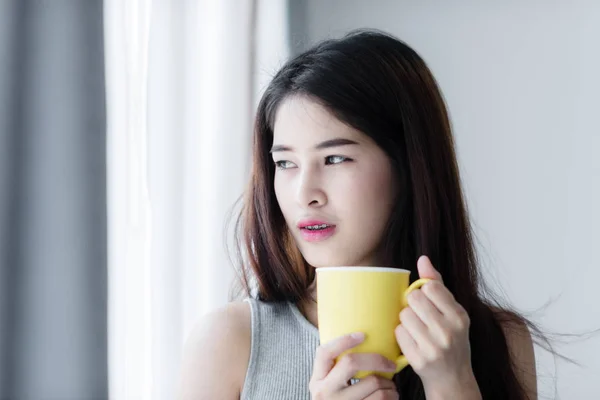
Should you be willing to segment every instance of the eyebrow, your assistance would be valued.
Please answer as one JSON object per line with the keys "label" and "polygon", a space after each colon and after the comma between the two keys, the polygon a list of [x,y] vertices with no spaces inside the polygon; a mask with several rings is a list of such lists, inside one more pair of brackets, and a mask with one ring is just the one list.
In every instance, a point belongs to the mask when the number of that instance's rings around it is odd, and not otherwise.
{"label": "eyebrow", "polygon": [[[334,138],[336,139],[327,140],[318,144],[314,148],[317,150],[348,145],[358,145],[359,143],[355,141],[349,139],[339,138]],[[270,151],[270,153],[285,151],[293,151],[293,148],[283,145],[273,145]]]}

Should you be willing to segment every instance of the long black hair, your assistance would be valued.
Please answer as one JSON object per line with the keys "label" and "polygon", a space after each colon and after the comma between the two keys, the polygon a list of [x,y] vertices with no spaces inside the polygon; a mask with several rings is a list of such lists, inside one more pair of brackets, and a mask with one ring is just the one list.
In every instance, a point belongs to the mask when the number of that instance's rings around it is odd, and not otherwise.
{"label": "long black hair", "polygon": [[[387,154],[398,178],[401,190],[388,224],[382,245],[385,264],[411,269],[411,279],[417,279],[416,262],[419,255],[426,254],[442,275],[445,284],[471,318],[470,335],[473,370],[484,399],[528,399],[525,389],[517,378],[516,366],[512,363],[505,335],[506,327],[527,325],[540,339],[545,339],[535,325],[516,312],[494,306],[480,294],[482,287],[467,209],[461,186],[453,136],[446,106],[436,81],[423,59],[405,43],[388,34],[372,30],[353,31],[341,39],[326,40],[286,63],[272,79],[258,106],[253,143],[251,180],[243,198],[243,206],[238,223],[243,255],[242,280],[249,294],[252,279],[256,281],[258,298],[264,301],[299,301],[308,297],[307,289],[314,279],[314,269],[307,265],[291,237],[276,199],[273,184],[275,169],[268,152],[272,144],[275,114],[283,100],[290,96],[307,96],[325,107],[339,119],[372,138]],[[393,378],[403,399],[425,399],[422,383],[417,374],[409,366]]]}

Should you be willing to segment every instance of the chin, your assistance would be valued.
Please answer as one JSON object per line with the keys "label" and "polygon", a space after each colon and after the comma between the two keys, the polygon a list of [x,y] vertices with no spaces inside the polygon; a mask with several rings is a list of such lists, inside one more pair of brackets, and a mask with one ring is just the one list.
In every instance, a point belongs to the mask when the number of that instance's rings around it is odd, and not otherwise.
{"label": "chin", "polygon": [[309,255],[307,253],[304,257],[308,264],[315,268],[327,267],[340,266],[352,266],[357,265],[357,262],[353,260],[330,256],[324,255]]}
{"label": "chin", "polygon": [[332,259],[328,257],[318,256],[313,255],[303,254],[304,258],[311,267],[317,268],[340,265],[335,263],[335,260]]}

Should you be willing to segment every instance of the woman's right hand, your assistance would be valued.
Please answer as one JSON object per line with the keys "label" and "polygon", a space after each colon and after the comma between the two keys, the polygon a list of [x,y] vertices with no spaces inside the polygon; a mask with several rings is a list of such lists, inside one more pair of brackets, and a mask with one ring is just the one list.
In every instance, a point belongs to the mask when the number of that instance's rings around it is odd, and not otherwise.
{"label": "woman's right hand", "polygon": [[318,347],[315,357],[313,371],[309,386],[312,400],[335,400],[339,399],[350,400],[398,400],[399,396],[392,381],[376,375],[371,375],[350,386],[349,381],[358,371],[365,370],[384,372],[393,372],[397,368],[394,363],[381,355],[373,353],[350,353],[343,356],[337,364],[334,360],[344,352],[360,344],[364,339],[364,334],[358,333],[340,337]]}

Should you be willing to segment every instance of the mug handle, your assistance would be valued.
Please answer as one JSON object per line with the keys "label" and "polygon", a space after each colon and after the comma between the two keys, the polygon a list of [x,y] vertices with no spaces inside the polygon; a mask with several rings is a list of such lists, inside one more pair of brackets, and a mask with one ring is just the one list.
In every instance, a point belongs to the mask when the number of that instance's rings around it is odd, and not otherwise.
{"label": "mug handle", "polygon": [[[420,288],[432,279],[427,278],[423,278],[417,280],[410,285],[405,291],[402,298],[402,306],[404,307],[408,306],[407,300],[407,296],[413,291]],[[399,372],[406,367],[409,363],[404,355],[400,355],[396,360],[396,369],[395,373]]]}

